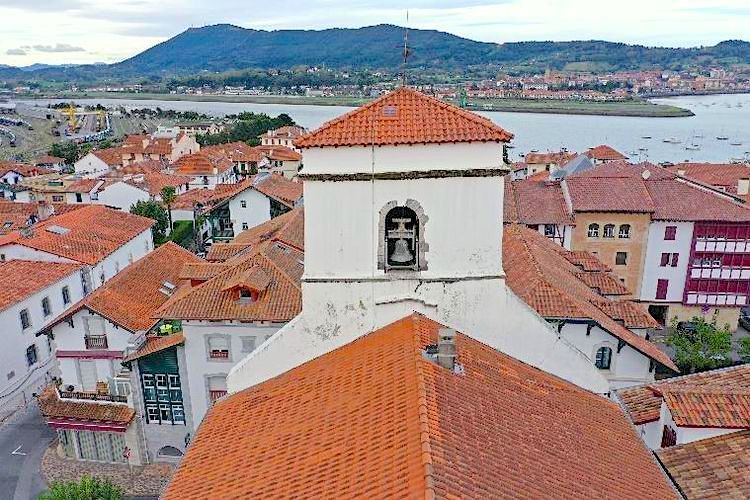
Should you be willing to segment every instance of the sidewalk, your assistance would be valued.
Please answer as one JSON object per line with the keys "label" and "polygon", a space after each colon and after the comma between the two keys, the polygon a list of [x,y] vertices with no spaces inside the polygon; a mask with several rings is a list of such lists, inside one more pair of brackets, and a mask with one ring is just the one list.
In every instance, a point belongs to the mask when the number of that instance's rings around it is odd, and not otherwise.
{"label": "sidewalk", "polygon": [[144,466],[132,466],[132,475],[130,468],[125,465],[80,461],[61,458],[56,454],[56,442],[46,450],[42,461],[41,472],[46,482],[78,480],[85,475],[108,479],[123,489],[126,495],[156,497],[165,488],[174,472],[175,468],[170,464],[152,464]]}

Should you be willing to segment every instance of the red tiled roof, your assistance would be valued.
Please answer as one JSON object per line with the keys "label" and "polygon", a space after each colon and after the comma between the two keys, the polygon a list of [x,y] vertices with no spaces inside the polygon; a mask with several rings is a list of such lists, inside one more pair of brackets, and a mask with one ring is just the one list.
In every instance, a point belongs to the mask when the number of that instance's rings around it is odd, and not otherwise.
{"label": "red tiled roof", "polygon": [[[54,216],[34,226],[32,237],[22,237],[16,233],[9,234],[0,244],[13,243],[92,265],[97,263],[149,228],[156,222],[151,219],[97,205],[88,205],[77,210]],[[62,229],[62,234],[56,231]]]}
{"label": "red tiled roof", "polygon": [[604,179],[591,177],[579,177],[574,174],[565,179],[567,185],[573,209],[577,212],[621,212],[650,213],[654,212],[655,208],[644,183],[632,178],[621,178],[613,177]]}
{"label": "red tiled roof", "polygon": [[303,158],[301,154],[288,147],[280,145],[260,145],[255,148],[264,156],[272,160],[283,161],[299,161]]}
{"label": "red tiled roof", "polygon": [[520,223],[529,225],[540,224],[572,224],[572,216],[569,214],[560,184],[556,183],[530,179],[515,181],[511,181],[506,175],[505,184],[504,209],[504,218],[506,223]]}
{"label": "red tiled roof", "polygon": [[576,157],[578,153],[563,151],[558,152],[534,153],[529,153],[524,156],[524,162],[527,164],[549,164],[553,163],[559,166]]}
{"label": "red tiled roof", "polygon": [[73,182],[63,189],[65,192],[74,193],[91,193],[95,188],[105,183],[100,179],[80,179]]}
{"label": "red tiled roof", "polygon": [[163,499],[274,498],[589,498],[605,496],[616,498],[677,498],[668,481],[616,404],[521,362],[461,334],[456,334],[457,360],[463,370],[459,374],[436,365],[423,354],[427,345],[436,344],[439,324],[416,313],[265,382],[221,400],[209,411],[165,493]]}
{"label": "red tiled roof", "polygon": [[17,260],[18,259],[0,262],[0,304],[0,310],[22,301],[34,294],[39,292],[76,272],[81,268],[81,264]]}
{"label": "red tiled roof", "polygon": [[95,156],[111,167],[123,164],[122,159],[123,149],[115,147],[116,148],[110,148],[91,151]]}
{"label": "red tiled roof", "polygon": [[724,499],[737,499],[750,498],[750,475],[747,471],[750,467],[750,431],[746,430],[661,449],[656,451],[657,456],[686,498],[693,500]]}
{"label": "red tiled roof", "polygon": [[585,154],[593,159],[602,160],[623,160],[627,159],[627,157],[613,148],[607,145],[600,145],[589,149]]}
{"label": "red tiled roof", "polygon": [[146,338],[146,342],[135,352],[127,356],[123,359],[123,363],[131,362],[137,359],[147,356],[174,346],[183,344],[185,339],[182,331],[171,335],[163,336],[150,335]]}
{"label": "red tiled roof", "polygon": [[508,285],[514,293],[542,316],[548,318],[590,319],[598,323],[603,329],[648,357],[673,370],[678,371],[673,362],[652,343],[621,325],[616,320],[625,319],[639,327],[657,326],[653,320],[648,321],[646,311],[633,312],[639,307],[634,304],[623,306],[617,300],[605,298],[590,288],[586,282],[578,278],[581,270],[565,258],[566,251],[537,232],[517,225],[507,225],[503,233],[503,264]]}
{"label": "red tiled roof", "polygon": [[268,197],[276,200],[291,208],[302,198],[303,192],[303,183],[287,179],[283,176],[269,173],[263,173],[249,177],[238,183],[232,184],[217,184],[214,190],[214,194],[211,200],[214,203],[218,203],[234,196],[248,189],[254,189]]}
{"label": "red tiled roof", "polygon": [[263,134],[262,137],[273,138],[286,138],[295,139],[301,136],[306,132],[304,128],[300,126],[294,125],[292,126],[284,126],[274,130],[270,130]]}
{"label": "red tiled roof", "polygon": [[182,194],[177,196],[175,201],[172,205],[172,209],[192,210],[196,203],[206,206],[214,196],[213,190],[199,188],[195,188],[189,190]]}
{"label": "red tiled roof", "polygon": [[73,401],[59,398],[55,386],[49,386],[37,397],[41,413],[48,418],[65,418],[69,419],[126,424],[132,421],[135,415],[135,410],[127,405],[120,403],[112,403],[88,402],[77,400]]}
{"label": "red tiled roof", "polygon": [[43,167],[21,163],[2,161],[0,161],[0,177],[12,171],[17,173],[25,177],[34,177],[40,175],[52,173],[53,171]]}
{"label": "red tiled roof", "polygon": [[661,394],[669,410],[676,425],[693,427],[750,428],[750,390],[742,390],[726,388],[683,386],[678,386],[657,389]]}
{"label": "red tiled roof", "polygon": [[136,175],[123,181],[128,184],[144,190],[153,196],[160,196],[162,188],[170,186],[177,188],[181,186],[188,185],[192,178],[186,176],[174,175],[155,172],[151,172],[140,175]]}
{"label": "red tiled roof", "polygon": [[624,389],[617,391],[618,397],[623,403],[634,423],[638,425],[659,419],[659,412],[663,398],[661,392],[681,387],[698,390],[703,389],[712,389],[729,393],[733,391],[741,391],[750,390],[750,365],[739,365],[736,366],[668,379],[663,381],[641,386]]}
{"label": "red tiled roof", "polygon": [[296,249],[304,251],[304,210],[301,206],[270,220],[262,224],[241,232],[232,240],[231,244],[238,245],[245,245],[245,247],[256,246],[265,241],[277,241]]}
{"label": "red tiled roof", "polygon": [[[171,319],[261,321],[286,322],[295,317],[301,310],[301,279],[303,268],[303,253],[281,244],[269,242],[240,258],[225,270],[212,278],[176,296],[164,305],[155,315],[160,318]],[[247,276],[247,272],[255,268],[261,268],[268,277],[268,283],[260,292],[257,299],[250,303],[240,302],[236,293],[231,288]]]}
{"label": "red tiled roof", "polygon": [[163,292],[165,281],[177,287],[183,264],[204,262],[200,258],[172,242],[168,242],[126,267],[96,290],[73,306],[55,320],[52,325],[61,322],[81,310],[86,309],[93,311],[131,332],[147,331],[158,322],[153,317],[156,310],[169,300],[170,295]]}
{"label": "red tiled roof", "polygon": [[38,158],[33,163],[38,166],[41,165],[46,165],[64,163],[66,159],[50,155],[46,155]]}
{"label": "red tiled roof", "polygon": [[670,171],[676,174],[679,171],[685,171],[685,176],[695,180],[712,186],[721,187],[725,187],[727,192],[737,194],[737,180],[750,178],[750,164],[744,163],[739,164],[697,163],[684,162],[665,167]]}
{"label": "red tiled roof", "polygon": [[355,146],[436,143],[471,142],[506,142],[511,140],[513,136],[486,118],[461,109],[407,87],[401,87],[357,109],[326,123],[316,130],[297,139],[295,143],[298,147]]}
{"label": "red tiled roof", "polygon": [[203,147],[201,150],[204,154],[213,155],[225,156],[234,162],[257,162],[262,160],[262,155],[258,149],[240,141],[229,143]]}
{"label": "red tiled roof", "polygon": [[213,175],[215,167],[218,173],[223,173],[233,168],[233,164],[226,155],[210,155],[203,151],[183,156],[173,164],[174,172],[181,175],[200,176],[204,176]]}

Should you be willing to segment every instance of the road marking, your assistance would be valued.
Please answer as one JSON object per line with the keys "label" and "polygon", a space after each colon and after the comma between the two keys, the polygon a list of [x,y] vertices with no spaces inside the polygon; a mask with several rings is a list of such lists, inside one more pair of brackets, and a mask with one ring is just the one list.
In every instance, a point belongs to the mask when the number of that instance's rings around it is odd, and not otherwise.
{"label": "road marking", "polygon": [[27,454],[19,451],[22,447],[22,445],[19,445],[12,453],[12,455],[17,455],[26,456]]}

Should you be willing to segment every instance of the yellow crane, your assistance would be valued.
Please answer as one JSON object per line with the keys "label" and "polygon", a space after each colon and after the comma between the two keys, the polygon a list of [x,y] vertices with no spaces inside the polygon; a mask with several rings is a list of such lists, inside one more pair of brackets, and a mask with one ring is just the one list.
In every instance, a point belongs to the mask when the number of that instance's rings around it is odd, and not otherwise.
{"label": "yellow crane", "polygon": [[67,116],[70,123],[71,129],[75,129],[77,124],[76,108],[72,103],[64,108],[60,109],[61,114]]}

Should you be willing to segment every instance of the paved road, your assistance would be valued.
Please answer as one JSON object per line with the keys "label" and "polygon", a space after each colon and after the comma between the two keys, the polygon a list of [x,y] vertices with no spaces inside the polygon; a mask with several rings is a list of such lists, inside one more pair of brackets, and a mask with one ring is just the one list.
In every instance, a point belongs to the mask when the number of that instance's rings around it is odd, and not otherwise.
{"label": "paved road", "polygon": [[39,471],[42,457],[56,434],[45,423],[40,413],[36,402],[32,401],[27,407],[21,410],[0,425],[0,500],[23,500],[36,499],[40,492],[44,491],[45,487]]}

